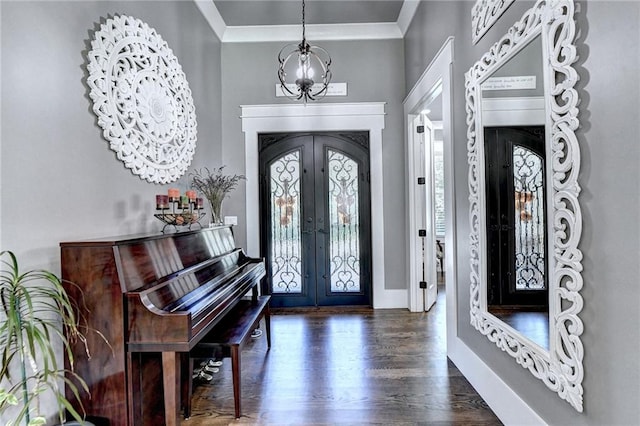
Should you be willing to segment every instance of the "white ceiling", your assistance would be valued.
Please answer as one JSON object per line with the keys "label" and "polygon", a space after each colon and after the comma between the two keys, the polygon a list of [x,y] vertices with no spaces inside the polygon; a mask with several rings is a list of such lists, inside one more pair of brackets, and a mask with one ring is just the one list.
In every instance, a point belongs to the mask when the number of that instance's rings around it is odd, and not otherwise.
{"label": "white ceiling", "polygon": [[[305,0],[306,37],[311,40],[353,40],[402,38],[419,4],[419,0]],[[301,38],[302,0],[194,0],[219,37],[224,42],[289,41],[294,41]]]}
{"label": "white ceiling", "polygon": [[[341,1],[333,0],[305,0],[305,19],[307,24],[336,24],[357,23],[396,22],[402,5],[402,0],[345,0]],[[228,26],[266,25],[300,25],[301,19],[302,2],[294,0],[214,0],[214,4]]]}

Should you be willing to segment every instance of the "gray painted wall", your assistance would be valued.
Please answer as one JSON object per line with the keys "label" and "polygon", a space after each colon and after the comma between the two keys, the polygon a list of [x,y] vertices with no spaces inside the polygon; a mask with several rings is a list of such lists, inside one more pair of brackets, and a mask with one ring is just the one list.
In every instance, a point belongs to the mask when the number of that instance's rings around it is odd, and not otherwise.
{"label": "gray painted wall", "polygon": [[91,36],[104,19],[115,14],[131,14],[156,29],[176,55],[187,77],[195,103],[198,125],[198,142],[191,170],[220,157],[220,42],[192,2],[160,2],[151,4],[143,2],[2,2],[2,162],[2,248],[15,251],[28,262],[58,269],[58,242],[71,239],[157,230],[160,224],[153,216],[155,209],[154,193],[163,193],[170,185],[186,189],[186,180],[168,185],[151,184],[135,176],[119,161],[102,135],[88,97],[85,62]]}
{"label": "gray painted wall", "polygon": [[[407,288],[405,263],[406,255],[404,197],[404,155],[402,102],[405,92],[403,62],[403,40],[380,40],[382,41],[316,42],[330,53],[332,60],[333,82],[347,82],[348,88],[348,97],[325,97],[321,102],[386,102],[385,128],[383,132],[383,181],[385,229],[372,232],[384,232],[385,244],[385,287],[389,289]],[[222,114],[223,138],[222,153],[229,172],[239,173],[244,171],[244,135],[241,130],[240,105],[291,103],[289,99],[275,96],[275,87],[277,80],[277,54],[286,43],[259,43],[225,43],[222,48],[223,104]],[[225,202],[224,213],[237,215],[240,220],[235,235],[241,245],[246,240],[245,215],[245,193],[244,184]]]}
{"label": "gray painted wall", "polygon": [[192,92],[198,120],[198,143],[191,169],[218,161],[221,154],[220,141],[220,48],[221,44],[194,4],[186,1],[138,2],[75,1],[63,2],[1,2],[1,96],[2,108],[0,189],[2,202],[0,216],[1,237],[0,248],[15,251],[25,268],[45,268],[59,274],[59,243],[63,241],[159,230],[161,224],[155,217],[155,193],[164,193],[170,185],[186,189],[186,180],[169,185],[151,184],[132,174],[116,157],[102,137],[88,97],[85,62],[90,38],[100,22],[115,14],[128,14],[140,19],[156,29],[173,51],[184,70]]}
{"label": "gray painted wall", "polygon": [[579,36],[577,41],[579,60],[576,66],[581,78],[578,87],[581,98],[578,137],[583,152],[580,177],[583,232],[580,247],[584,255],[584,309],[580,316],[586,325],[582,339],[585,348],[584,413],[580,414],[476,331],[469,324],[469,294],[468,205],[464,74],[494,42],[499,39],[533,2],[516,2],[476,46],[472,46],[470,16],[473,2],[429,2],[421,4],[405,38],[405,79],[409,91],[448,35],[455,35],[455,56],[453,70],[453,113],[458,243],[458,336],[549,424],[606,425],[636,425],[640,420],[640,360],[637,353],[640,347],[639,324],[640,229],[639,224],[640,198],[637,184],[640,179],[640,100],[640,88],[637,75],[640,69],[639,40],[640,4],[636,2],[580,2],[579,12],[576,16]]}

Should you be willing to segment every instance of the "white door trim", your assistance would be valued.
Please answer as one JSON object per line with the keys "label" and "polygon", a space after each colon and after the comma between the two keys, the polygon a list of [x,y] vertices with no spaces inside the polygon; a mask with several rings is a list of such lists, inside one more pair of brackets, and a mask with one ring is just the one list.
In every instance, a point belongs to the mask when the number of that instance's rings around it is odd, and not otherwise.
{"label": "white door trim", "polygon": [[247,105],[241,106],[242,129],[245,135],[246,214],[247,253],[251,256],[260,256],[259,215],[258,137],[259,133],[282,132],[344,131],[359,130],[369,131],[371,186],[371,201],[373,308],[391,308],[406,307],[406,290],[385,290],[384,249],[383,174],[382,147],[382,132],[384,128],[385,102],[364,103],[277,104],[271,105]]}
{"label": "white door trim", "polygon": [[[449,37],[408,95],[404,102],[404,114],[406,118],[407,139],[406,155],[412,152],[412,122],[425,106],[441,93],[442,105],[443,138],[445,171],[445,269],[446,295],[447,339],[448,343],[456,338],[457,322],[457,286],[456,243],[455,209],[452,136],[451,90],[451,68],[453,60],[453,37]],[[412,158],[406,158],[407,176],[406,184],[408,205],[407,238],[409,245],[409,253],[408,275],[410,280],[409,285],[409,307],[411,311],[420,311],[422,306],[419,296],[421,292],[416,274],[419,256],[413,243],[417,234],[416,201],[411,189],[415,183],[416,172]]]}

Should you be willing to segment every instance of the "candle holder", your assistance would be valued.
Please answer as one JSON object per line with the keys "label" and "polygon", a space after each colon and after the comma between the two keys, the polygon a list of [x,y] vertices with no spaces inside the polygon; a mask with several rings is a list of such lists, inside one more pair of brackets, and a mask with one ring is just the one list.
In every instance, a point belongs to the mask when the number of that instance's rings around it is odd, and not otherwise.
{"label": "candle holder", "polygon": [[206,216],[206,212],[203,212],[203,203],[201,198],[173,197],[163,195],[156,197],[156,209],[160,212],[153,215],[165,224],[161,233],[165,233],[166,228],[172,226],[178,231],[178,227],[186,227],[190,230],[192,226],[197,224],[200,228],[204,228],[200,223],[201,219]]}

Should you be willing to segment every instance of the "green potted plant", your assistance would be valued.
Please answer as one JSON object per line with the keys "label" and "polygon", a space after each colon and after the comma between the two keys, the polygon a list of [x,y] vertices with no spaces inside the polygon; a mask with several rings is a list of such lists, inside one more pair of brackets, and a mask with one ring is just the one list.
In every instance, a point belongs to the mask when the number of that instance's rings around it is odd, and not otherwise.
{"label": "green potted plant", "polygon": [[224,223],[221,210],[223,201],[233,189],[235,189],[240,180],[246,179],[244,175],[227,175],[223,174],[224,165],[211,171],[207,168],[197,170],[189,175],[192,176],[191,187],[204,194],[210,204],[212,217],[211,223],[218,224]]}
{"label": "green potted plant", "polygon": [[[75,304],[71,301],[64,288],[61,279],[49,271],[38,269],[20,272],[16,255],[10,251],[1,251],[0,256],[1,262],[0,281],[0,347],[2,362],[0,373],[0,415],[5,414],[12,417],[6,420],[8,425],[44,425],[47,419],[41,414],[40,397],[49,390],[56,399],[60,423],[64,422],[66,412],[82,424],[84,414],[75,409],[65,395],[65,385],[79,402],[79,392],[89,390],[83,379],[73,372],[73,354],[70,344],[76,340],[85,342]],[[61,345],[69,368],[65,368],[64,363],[56,358],[56,349]]]}

